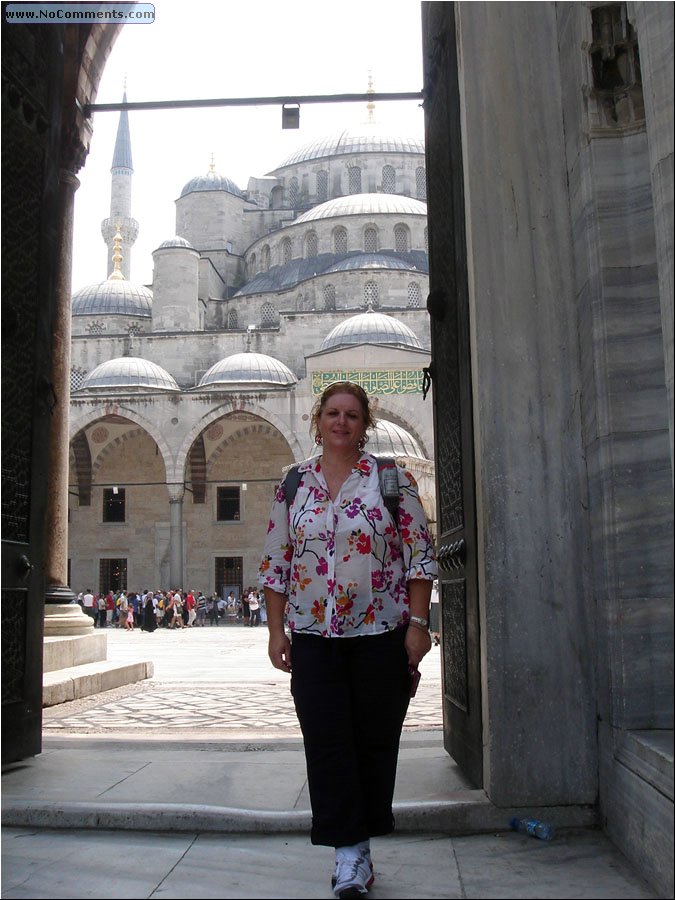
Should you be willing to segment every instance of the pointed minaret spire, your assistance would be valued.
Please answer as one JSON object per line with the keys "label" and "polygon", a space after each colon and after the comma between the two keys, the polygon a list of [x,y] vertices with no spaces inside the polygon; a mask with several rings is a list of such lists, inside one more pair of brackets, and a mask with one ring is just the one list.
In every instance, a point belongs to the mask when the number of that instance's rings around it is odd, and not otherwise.
{"label": "pointed minaret spire", "polygon": [[[136,240],[139,228],[138,223],[131,215],[131,195],[133,167],[128,111],[122,110],[120,114],[111,170],[111,200],[109,217],[101,223],[102,236],[107,246],[106,263],[106,272],[111,255],[114,251],[114,241],[118,232],[127,252],[121,263],[121,276],[130,280],[130,252]],[[127,103],[126,82],[125,76],[123,102]]]}
{"label": "pointed minaret spire", "polygon": [[[368,115],[367,122],[368,124],[372,125],[376,124],[375,119],[375,103],[371,98],[367,104]],[[373,85],[372,70],[369,70],[368,75],[368,88],[367,93],[370,95],[374,95],[375,91]]]}

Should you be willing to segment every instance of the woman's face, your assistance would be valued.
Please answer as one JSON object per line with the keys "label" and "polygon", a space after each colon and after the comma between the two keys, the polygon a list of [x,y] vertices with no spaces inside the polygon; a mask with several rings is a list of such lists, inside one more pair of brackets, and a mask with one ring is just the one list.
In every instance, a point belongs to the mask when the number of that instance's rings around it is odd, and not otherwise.
{"label": "woman's face", "polygon": [[348,393],[335,393],[327,400],[318,418],[318,430],[322,437],[324,447],[342,452],[359,450],[359,443],[365,432],[365,419],[361,404],[356,397]]}

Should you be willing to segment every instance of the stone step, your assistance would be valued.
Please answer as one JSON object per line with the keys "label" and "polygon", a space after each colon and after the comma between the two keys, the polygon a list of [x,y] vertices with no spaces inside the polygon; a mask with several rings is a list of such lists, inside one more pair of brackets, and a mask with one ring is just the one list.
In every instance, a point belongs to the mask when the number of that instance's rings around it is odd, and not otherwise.
{"label": "stone step", "polygon": [[108,661],[100,661],[43,673],[43,708],[82,698],[128,684],[151,678],[154,673],[154,664],[150,660],[123,664]]}

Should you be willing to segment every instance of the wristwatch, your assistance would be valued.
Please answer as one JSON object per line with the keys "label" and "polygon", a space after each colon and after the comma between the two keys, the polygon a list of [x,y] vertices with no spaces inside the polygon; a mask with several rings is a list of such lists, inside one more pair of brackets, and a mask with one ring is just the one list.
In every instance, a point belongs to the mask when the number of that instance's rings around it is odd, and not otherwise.
{"label": "wristwatch", "polygon": [[411,615],[409,618],[411,623],[414,623],[424,628],[428,628],[429,622],[427,618],[419,617],[421,616]]}

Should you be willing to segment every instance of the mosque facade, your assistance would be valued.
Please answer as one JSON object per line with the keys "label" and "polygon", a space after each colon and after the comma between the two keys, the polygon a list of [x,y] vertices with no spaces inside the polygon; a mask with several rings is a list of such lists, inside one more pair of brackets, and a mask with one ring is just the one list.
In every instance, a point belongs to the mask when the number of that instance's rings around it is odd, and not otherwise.
{"label": "mosque facade", "polygon": [[108,269],[106,280],[75,290],[72,303],[69,511],[69,580],[75,589],[193,588],[207,592],[240,591],[255,582],[273,490],[284,468],[314,452],[308,427],[313,404],[326,385],[345,378],[360,383],[372,398],[379,423],[368,441],[370,452],[395,456],[415,473],[433,527],[435,516],[432,409],[424,390],[424,372],[430,361],[430,332],[425,303],[428,287],[425,154],[422,140],[383,133],[373,122],[303,146],[264,177],[250,178],[245,190],[211,167],[184,185],[176,202],[175,233],[153,251],[153,283],[147,287],[130,281],[130,254],[140,225],[131,216],[133,162],[127,113],[121,113],[113,157],[110,215],[101,222]]}

